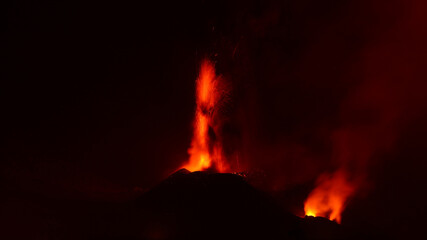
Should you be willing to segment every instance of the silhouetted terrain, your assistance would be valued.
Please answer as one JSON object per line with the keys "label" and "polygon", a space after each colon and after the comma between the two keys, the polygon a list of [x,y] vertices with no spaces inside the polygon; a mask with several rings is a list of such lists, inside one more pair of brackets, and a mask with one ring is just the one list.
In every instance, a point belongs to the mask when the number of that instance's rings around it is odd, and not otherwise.
{"label": "silhouetted terrain", "polygon": [[[258,191],[246,182],[244,178],[236,174],[201,172],[190,173],[186,169],[182,169],[172,175],[157,186],[133,200],[127,202],[117,203],[78,201],[66,201],[54,199],[40,198],[33,196],[20,196],[13,201],[9,201],[10,207],[3,219],[2,225],[7,227],[5,232],[8,239],[18,238],[39,239],[357,239],[358,237],[339,225],[326,219],[309,217],[300,218],[284,211],[265,193]],[[22,209],[18,213],[15,209]]]}

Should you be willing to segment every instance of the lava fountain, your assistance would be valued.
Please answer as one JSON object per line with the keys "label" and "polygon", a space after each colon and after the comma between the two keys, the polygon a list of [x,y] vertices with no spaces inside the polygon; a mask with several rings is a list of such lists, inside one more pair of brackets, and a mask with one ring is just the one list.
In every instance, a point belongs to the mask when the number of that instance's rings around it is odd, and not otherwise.
{"label": "lava fountain", "polygon": [[222,96],[220,86],[222,77],[216,76],[214,64],[210,61],[206,59],[202,61],[198,78],[196,81],[196,108],[194,124],[194,131],[191,146],[188,151],[190,157],[188,162],[182,166],[190,171],[198,171],[210,169],[212,168],[219,172],[223,172],[227,171],[228,167],[224,160],[221,142],[217,136],[215,129],[216,121],[214,116]]}
{"label": "lava fountain", "polygon": [[304,208],[306,216],[319,216],[323,217],[328,218],[337,222],[337,223],[341,223],[341,214],[345,207],[348,201],[349,197],[353,195],[356,189],[355,185],[348,181],[346,172],[342,170],[339,170],[334,173],[330,175],[326,174],[320,176],[317,181],[317,186],[309,195],[307,199],[304,204]]}

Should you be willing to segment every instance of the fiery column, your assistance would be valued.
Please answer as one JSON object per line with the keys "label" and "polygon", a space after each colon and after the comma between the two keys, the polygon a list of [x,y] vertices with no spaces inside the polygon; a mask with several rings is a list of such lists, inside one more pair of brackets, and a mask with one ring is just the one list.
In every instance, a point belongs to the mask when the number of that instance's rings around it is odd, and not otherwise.
{"label": "fiery column", "polygon": [[218,86],[220,79],[215,73],[215,69],[213,63],[205,59],[202,62],[198,79],[196,81],[196,102],[197,106],[195,115],[194,128],[194,133],[190,149],[188,151],[190,155],[190,159],[183,167],[191,171],[199,171],[214,167],[221,172],[225,170],[224,165],[222,162],[222,148],[221,144],[218,140],[215,142],[210,139],[210,127],[214,135],[215,133],[213,129],[215,108],[218,103],[220,95],[218,88]]}

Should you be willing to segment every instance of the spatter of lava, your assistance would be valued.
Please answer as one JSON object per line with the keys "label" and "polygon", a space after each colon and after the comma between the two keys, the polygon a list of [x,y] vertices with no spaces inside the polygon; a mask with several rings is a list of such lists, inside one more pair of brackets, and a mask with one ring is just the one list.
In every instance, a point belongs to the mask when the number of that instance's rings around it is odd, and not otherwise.
{"label": "spatter of lava", "polygon": [[190,171],[199,171],[213,168],[219,172],[225,172],[228,168],[224,161],[222,150],[222,145],[220,141],[214,141],[210,136],[210,132],[214,131],[213,127],[215,123],[214,112],[216,109],[222,93],[219,90],[219,86],[221,79],[215,72],[215,68],[213,63],[206,59],[201,62],[199,77],[196,81],[196,102],[197,106],[195,115],[194,126],[194,131],[191,146],[188,151],[190,156],[189,161],[181,167],[188,169]]}

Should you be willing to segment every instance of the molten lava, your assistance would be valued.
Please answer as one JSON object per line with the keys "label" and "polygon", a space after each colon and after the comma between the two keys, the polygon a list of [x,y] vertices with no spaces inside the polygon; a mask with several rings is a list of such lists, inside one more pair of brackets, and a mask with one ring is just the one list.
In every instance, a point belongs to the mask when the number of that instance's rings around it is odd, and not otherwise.
{"label": "molten lava", "polygon": [[194,129],[194,133],[190,149],[188,151],[190,155],[190,160],[182,167],[192,171],[199,171],[214,168],[219,172],[223,172],[227,170],[227,166],[223,161],[222,147],[221,142],[217,139],[212,139],[212,135],[216,136],[214,128],[215,122],[214,113],[221,95],[219,89],[220,77],[216,76],[215,69],[213,63],[208,60],[203,60],[201,66],[199,76],[196,82],[196,102],[197,106],[195,116]]}
{"label": "molten lava", "polygon": [[319,216],[327,218],[331,220],[335,220],[337,223],[341,223],[341,214],[349,198],[356,190],[354,184],[353,184],[347,180],[346,173],[343,171],[337,171],[331,175],[323,175],[318,179],[317,186],[309,195],[304,205],[305,214],[308,216]]}

